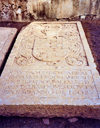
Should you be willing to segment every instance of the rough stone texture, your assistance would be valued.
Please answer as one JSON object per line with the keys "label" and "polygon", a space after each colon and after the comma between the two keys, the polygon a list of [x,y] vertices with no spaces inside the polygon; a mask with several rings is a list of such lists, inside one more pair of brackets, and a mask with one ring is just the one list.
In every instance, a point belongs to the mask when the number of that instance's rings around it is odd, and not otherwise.
{"label": "rough stone texture", "polygon": [[24,20],[27,20],[38,19],[43,18],[41,19],[48,18],[55,18],[59,19],[64,18],[68,18],[77,17],[81,15],[95,15],[96,18],[100,18],[100,0],[0,0],[0,20],[6,21],[7,20],[12,20],[17,21],[19,20],[17,12],[19,5],[21,8],[21,16],[24,22]]}
{"label": "rough stone texture", "polygon": [[0,27],[0,69],[2,65],[4,61],[4,60],[9,48],[10,48],[10,47],[15,36],[17,32],[17,29],[16,28],[12,28]]}
{"label": "rough stone texture", "polygon": [[90,117],[100,119],[100,77],[96,69],[96,66],[90,50],[84,33],[80,22],[33,22],[23,30],[21,32],[18,37],[16,41],[13,49],[10,55],[5,68],[1,76],[0,81],[0,115],[13,115],[43,117],[50,117],[59,116],[66,117],[75,116]]}

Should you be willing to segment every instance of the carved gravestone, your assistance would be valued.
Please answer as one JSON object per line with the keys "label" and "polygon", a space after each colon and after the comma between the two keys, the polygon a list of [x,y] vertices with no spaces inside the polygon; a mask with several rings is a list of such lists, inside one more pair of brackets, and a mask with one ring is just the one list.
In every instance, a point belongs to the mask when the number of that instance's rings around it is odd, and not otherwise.
{"label": "carved gravestone", "polygon": [[19,34],[12,51],[9,57],[5,68],[0,79],[0,115],[20,115],[42,117],[42,116],[46,117],[61,116],[65,117],[74,116],[91,117],[100,119],[100,77],[97,70],[88,44],[83,30],[80,22],[34,22],[29,25]]}
{"label": "carved gravestone", "polygon": [[12,28],[0,27],[0,69],[4,61],[5,57],[8,52],[9,49],[12,44],[12,42],[17,32],[17,29],[16,28]]}

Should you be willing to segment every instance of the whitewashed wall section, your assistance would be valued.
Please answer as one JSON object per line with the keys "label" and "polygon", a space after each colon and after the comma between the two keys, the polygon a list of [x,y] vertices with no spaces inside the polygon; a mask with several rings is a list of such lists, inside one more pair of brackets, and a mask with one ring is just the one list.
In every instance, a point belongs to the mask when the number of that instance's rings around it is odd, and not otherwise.
{"label": "whitewashed wall section", "polygon": [[29,12],[34,15],[37,16],[42,13],[46,15],[47,17],[52,18],[67,18],[72,16],[87,15],[89,14],[96,15],[99,17],[100,17],[100,0],[28,0],[27,4],[27,8],[28,12]]}
{"label": "whitewashed wall section", "polygon": [[65,18],[76,17],[82,15],[94,15],[98,18],[100,18],[100,0],[0,0],[0,20],[19,20],[17,15],[17,11],[19,6],[21,7],[21,15],[23,20],[27,19],[30,20],[36,18],[34,19],[47,18],[56,18],[60,19],[61,18]]}

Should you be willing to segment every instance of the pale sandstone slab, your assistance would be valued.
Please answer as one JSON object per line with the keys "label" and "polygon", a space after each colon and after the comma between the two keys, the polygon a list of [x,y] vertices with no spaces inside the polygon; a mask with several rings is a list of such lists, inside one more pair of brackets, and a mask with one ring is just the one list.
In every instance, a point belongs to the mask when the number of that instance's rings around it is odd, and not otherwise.
{"label": "pale sandstone slab", "polygon": [[2,65],[6,55],[10,47],[15,36],[17,32],[17,30],[18,29],[14,28],[0,27],[0,69]]}
{"label": "pale sandstone slab", "polygon": [[100,119],[100,77],[95,64],[88,44],[82,27],[80,22],[34,22],[29,25],[19,34],[8,60],[0,79],[0,115],[15,115],[24,116],[46,117],[63,116],[61,117],[77,116],[97,118]]}

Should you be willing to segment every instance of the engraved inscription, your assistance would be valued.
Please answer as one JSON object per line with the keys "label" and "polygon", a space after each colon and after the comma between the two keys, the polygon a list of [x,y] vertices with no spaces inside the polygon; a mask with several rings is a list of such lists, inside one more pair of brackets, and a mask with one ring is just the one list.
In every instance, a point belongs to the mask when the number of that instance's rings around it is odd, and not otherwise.
{"label": "engraved inscription", "polygon": [[[95,88],[92,76],[91,71],[88,70],[86,71],[83,70],[79,71],[74,70],[70,71],[51,71],[47,70],[47,71],[42,70],[40,71],[36,70],[29,72],[26,71],[22,72],[19,70],[17,70],[15,71],[9,71],[9,78],[7,76],[5,79],[5,81],[8,81],[8,83],[6,85],[6,82],[3,82],[5,86],[7,86],[6,89],[8,88],[9,89],[12,88],[12,94],[13,93],[15,94],[21,91],[22,91],[20,94],[24,93],[22,94],[29,95],[27,94],[31,93],[31,95],[42,97],[57,97],[61,96],[70,98],[73,97],[74,94],[76,98],[88,98],[93,96],[97,97],[97,93]],[[15,90],[13,90],[14,85],[15,86],[17,86],[17,89]],[[13,79],[14,83],[12,81],[12,86],[11,84],[11,80],[9,83],[9,80]],[[13,76],[12,74],[14,72]],[[11,92],[11,91],[7,91],[10,92]],[[24,91],[23,89],[24,87]],[[18,76],[20,77],[17,77]],[[22,79],[19,79],[20,78]]]}

